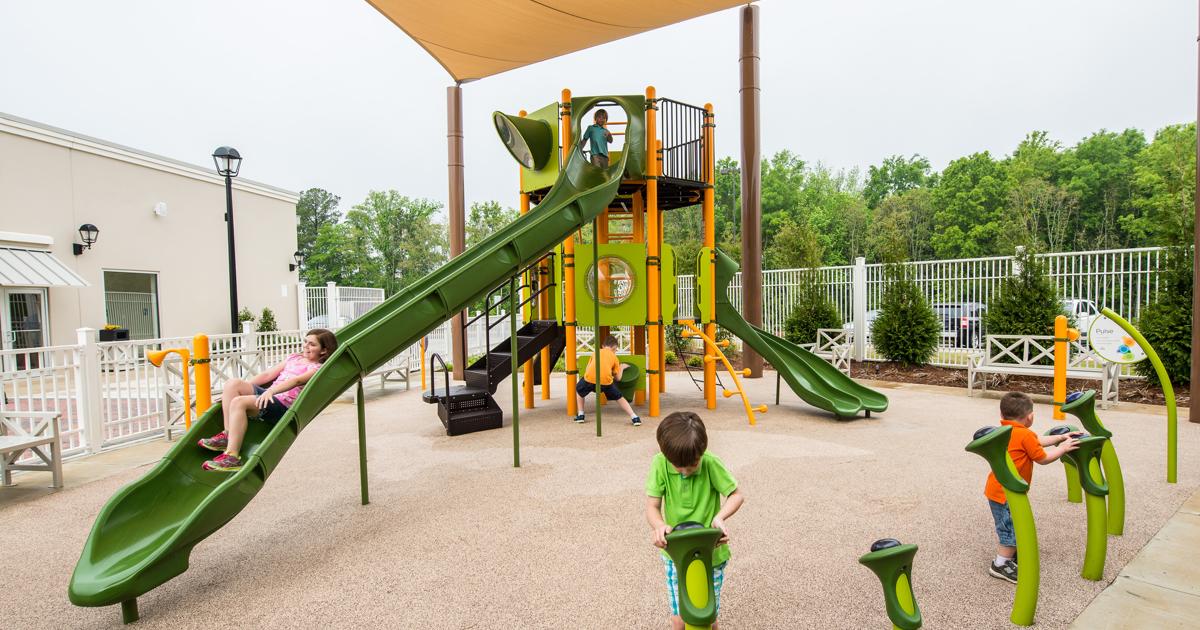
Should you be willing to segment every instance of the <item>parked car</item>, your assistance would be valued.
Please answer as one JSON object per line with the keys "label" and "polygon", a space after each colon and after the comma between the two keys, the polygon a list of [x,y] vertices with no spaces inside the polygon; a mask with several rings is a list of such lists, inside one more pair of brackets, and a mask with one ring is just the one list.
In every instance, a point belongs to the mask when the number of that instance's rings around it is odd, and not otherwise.
{"label": "parked car", "polygon": [[1073,298],[1069,298],[1062,301],[1064,311],[1075,319],[1075,327],[1079,330],[1081,340],[1086,340],[1087,335],[1092,323],[1100,314],[1098,307],[1093,301],[1085,299]]}
{"label": "parked car", "polygon": [[[874,321],[878,318],[879,310],[867,310],[865,314],[866,330],[866,335],[869,340]],[[844,324],[842,328],[845,331],[854,331],[854,321],[849,321]]]}
{"label": "parked car", "polygon": [[[327,316],[324,314],[318,315],[311,318],[307,321],[307,329],[323,328],[330,329]],[[338,317],[339,328],[346,325],[347,319],[343,317]]]}
{"label": "parked car", "polygon": [[983,317],[986,312],[986,304],[974,302],[963,302],[961,303],[936,303],[931,305],[937,317],[942,324],[942,346],[968,348],[981,348],[984,336],[983,325]]}

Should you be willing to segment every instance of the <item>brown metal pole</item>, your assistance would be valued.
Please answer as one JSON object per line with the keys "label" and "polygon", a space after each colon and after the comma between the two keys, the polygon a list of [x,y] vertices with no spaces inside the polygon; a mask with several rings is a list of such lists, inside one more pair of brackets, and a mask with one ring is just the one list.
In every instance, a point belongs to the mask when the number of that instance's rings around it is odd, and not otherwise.
{"label": "brown metal pole", "polygon": [[[759,6],[751,4],[743,7],[741,14],[740,92],[741,108],[741,192],[742,218],[742,310],[745,321],[757,326],[762,326],[761,216],[760,143],[759,102],[760,98],[759,75]],[[743,367],[750,369],[749,378],[762,378],[763,358],[747,346],[743,347]]]}
{"label": "brown metal pole", "polygon": [[[1191,334],[1191,358],[1190,383],[1189,422],[1200,423],[1200,327],[1197,326],[1196,313],[1200,311],[1200,196],[1194,196],[1194,218],[1193,281],[1193,318]],[[1197,84],[1197,127],[1200,128],[1200,67],[1198,67]],[[1196,188],[1200,192],[1200,144],[1197,145],[1197,163]],[[1198,30],[1198,42],[1197,59],[1200,64],[1200,30]]]}
{"label": "brown metal pole", "polygon": [[[449,199],[448,208],[450,257],[454,258],[465,250],[465,184],[462,115],[462,95],[461,84],[447,87],[447,120]],[[464,372],[467,352],[464,327],[466,320],[466,311],[455,314],[452,320],[452,354],[453,376],[454,380],[464,380]]]}

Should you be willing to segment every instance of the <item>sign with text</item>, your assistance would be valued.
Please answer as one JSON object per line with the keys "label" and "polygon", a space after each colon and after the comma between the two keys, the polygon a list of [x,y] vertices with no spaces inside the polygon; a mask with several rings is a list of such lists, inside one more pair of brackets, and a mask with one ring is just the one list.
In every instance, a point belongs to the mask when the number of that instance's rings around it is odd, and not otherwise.
{"label": "sign with text", "polygon": [[1110,318],[1101,315],[1093,321],[1088,336],[1088,341],[1092,348],[1101,358],[1114,363],[1127,364],[1137,363],[1147,358],[1146,353],[1124,329]]}

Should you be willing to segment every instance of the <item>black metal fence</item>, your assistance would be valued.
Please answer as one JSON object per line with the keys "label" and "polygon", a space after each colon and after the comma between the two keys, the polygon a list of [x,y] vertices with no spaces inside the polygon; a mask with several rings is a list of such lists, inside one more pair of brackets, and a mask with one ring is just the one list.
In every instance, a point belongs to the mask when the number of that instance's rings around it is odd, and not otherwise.
{"label": "black metal fence", "polygon": [[[704,139],[705,110],[701,107],[663,98],[658,98],[658,127],[657,134],[662,143],[662,167],[661,176],[691,182],[703,183],[708,167]],[[653,155],[652,149],[648,154]]]}

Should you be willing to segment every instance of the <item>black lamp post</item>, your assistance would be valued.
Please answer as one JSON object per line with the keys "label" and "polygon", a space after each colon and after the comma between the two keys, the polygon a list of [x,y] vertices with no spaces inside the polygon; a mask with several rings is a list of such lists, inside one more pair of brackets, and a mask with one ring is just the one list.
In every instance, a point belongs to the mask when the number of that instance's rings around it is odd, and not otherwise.
{"label": "black lamp post", "polygon": [[238,309],[236,275],[235,245],[232,194],[232,179],[238,175],[242,158],[236,149],[226,146],[221,146],[215,150],[212,156],[214,160],[218,174],[225,178],[227,210],[225,217],[227,224],[227,238],[229,278],[231,329],[234,334],[240,332],[238,325]]}
{"label": "black lamp post", "polygon": [[289,263],[289,271],[295,271],[302,266],[305,256],[303,252],[297,250],[294,254],[294,263]]}

